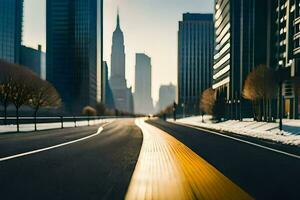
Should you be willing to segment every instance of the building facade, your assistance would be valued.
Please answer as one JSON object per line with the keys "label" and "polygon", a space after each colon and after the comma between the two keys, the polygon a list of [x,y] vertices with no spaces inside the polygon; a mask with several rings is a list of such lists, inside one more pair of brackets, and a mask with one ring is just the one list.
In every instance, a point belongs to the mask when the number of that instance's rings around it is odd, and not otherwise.
{"label": "building facade", "polygon": [[22,37],[23,12],[23,0],[1,0],[0,3],[0,58],[8,62],[20,64],[20,57]]}
{"label": "building facade", "polygon": [[137,53],[136,56],[135,77],[135,84],[134,103],[134,107],[135,113],[144,114],[151,114],[154,112],[152,94],[152,73],[151,58],[145,54],[141,53]]}
{"label": "building facade", "polygon": [[108,66],[106,61],[104,61],[103,64],[103,79],[102,77],[103,83],[103,87],[104,89],[102,91],[104,95],[103,94],[102,102],[107,108],[111,109],[115,109],[114,101],[112,92],[109,81],[108,72]]}
{"label": "building facade", "polygon": [[200,96],[204,90],[211,87],[212,83],[212,71],[214,47],[214,31],[213,14],[193,14],[187,13],[183,15],[183,20],[179,22],[178,41],[178,98],[179,110],[187,114],[195,114],[199,112],[199,102]]}
{"label": "building facade", "polygon": [[264,1],[256,0],[215,0],[215,17],[214,21],[215,25],[215,51],[213,69],[213,89],[217,90],[219,95],[223,97],[226,104],[226,117],[232,119],[239,119],[243,117],[250,117],[252,113],[251,103],[243,98],[243,89],[244,83],[249,73],[256,67],[261,64],[270,66],[270,54],[271,56],[270,46],[271,26],[271,21],[269,21],[272,12],[269,0]]}
{"label": "building facade", "polygon": [[297,0],[277,0],[273,2],[275,5],[275,19],[273,22],[276,26],[275,42],[273,47],[275,58],[277,65],[277,69],[281,71],[286,74],[282,89],[283,103],[282,107],[283,111],[285,117],[290,118],[299,118],[300,109],[299,96],[300,62],[300,2]]}
{"label": "building facade", "polygon": [[127,82],[125,76],[125,54],[124,35],[121,29],[120,25],[120,21],[119,12],[117,16],[117,21],[116,28],[113,34],[112,46],[111,63],[111,71],[110,84],[113,94],[115,106],[117,110],[127,112],[133,113],[133,98],[131,88],[127,88]]}
{"label": "building facade", "polygon": [[174,103],[176,100],[176,86],[170,83],[169,85],[161,85],[159,91],[159,99],[157,109],[158,112],[163,110]]}
{"label": "building facade", "polygon": [[61,96],[64,105],[65,111],[71,114],[76,114],[80,113],[83,107],[88,105],[95,106],[97,102],[101,102],[101,79],[103,54],[102,53],[103,14],[103,0],[47,0],[47,76],[47,80],[51,82],[57,89]]}
{"label": "building facade", "polygon": [[45,74],[46,67],[45,58],[46,56],[45,52],[42,52],[41,45],[38,46],[38,49],[35,49],[21,45],[20,64],[26,67],[32,71],[36,74],[43,79],[47,78],[46,77],[46,72]]}

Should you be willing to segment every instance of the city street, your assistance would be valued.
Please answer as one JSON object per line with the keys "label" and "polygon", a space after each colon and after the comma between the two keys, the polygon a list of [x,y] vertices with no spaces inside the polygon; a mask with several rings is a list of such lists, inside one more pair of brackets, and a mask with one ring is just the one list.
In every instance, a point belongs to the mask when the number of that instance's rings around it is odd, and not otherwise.
{"label": "city street", "polygon": [[[114,122],[105,126],[103,131],[99,134],[90,138],[71,144],[42,152],[4,161],[0,161],[0,187],[1,199],[104,199],[122,199],[125,194],[138,157],[142,140],[142,135],[140,131],[134,124],[134,120],[125,120]],[[63,131],[59,130],[51,134],[43,133],[17,136],[15,135],[11,137],[7,135],[5,139],[1,139],[0,148],[1,158],[17,154],[47,147],[71,141],[91,135],[95,134],[100,126],[95,127],[85,127],[66,129]]]}
{"label": "city street", "polygon": [[152,120],[147,123],[140,119],[122,119],[96,126],[72,128],[34,133],[5,135],[0,135],[0,192],[3,199],[165,199],[299,199],[298,186],[300,162],[299,149],[295,147],[283,146],[262,141],[227,135],[217,134],[207,131],[166,122],[159,120]]}

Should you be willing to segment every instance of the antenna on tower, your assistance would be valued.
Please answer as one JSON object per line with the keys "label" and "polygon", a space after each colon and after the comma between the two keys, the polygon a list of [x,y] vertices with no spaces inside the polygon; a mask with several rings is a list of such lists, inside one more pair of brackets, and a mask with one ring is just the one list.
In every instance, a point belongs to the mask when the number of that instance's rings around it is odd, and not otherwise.
{"label": "antenna on tower", "polygon": [[119,5],[117,8],[117,27],[120,27],[120,23],[119,10]]}

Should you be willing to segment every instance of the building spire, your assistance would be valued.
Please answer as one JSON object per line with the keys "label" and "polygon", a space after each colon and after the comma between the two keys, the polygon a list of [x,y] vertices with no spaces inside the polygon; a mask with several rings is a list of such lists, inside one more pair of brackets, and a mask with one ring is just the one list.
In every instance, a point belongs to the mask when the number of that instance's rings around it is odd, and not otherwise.
{"label": "building spire", "polygon": [[117,9],[117,28],[120,28],[120,23],[119,10],[119,6]]}

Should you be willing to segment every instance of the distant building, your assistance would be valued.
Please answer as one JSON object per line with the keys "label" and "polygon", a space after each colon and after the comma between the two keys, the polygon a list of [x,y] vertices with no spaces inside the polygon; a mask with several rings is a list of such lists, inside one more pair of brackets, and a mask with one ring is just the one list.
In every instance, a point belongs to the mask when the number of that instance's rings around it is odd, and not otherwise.
{"label": "distant building", "polygon": [[183,15],[183,20],[179,22],[178,41],[178,96],[179,110],[187,114],[195,114],[199,112],[199,98],[203,91],[212,86],[212,67],[213,63],[214,41],[214,31],[213,14],[193,14],[187,13]]}
{"label": "distant building", "polygon": [[106,61],[104,61],[103,64],[103,75],[104,77],[102,78],[104,87],[103,91],[102,91],[104,95],[103,94],[102,102],[107,108],[111,109],[115,109],[115,106],[112,92],[109,81],[108,76],[108,66]]}
{"label": "distant building", "polygon": [[103,53],[102,55],[103,15],[103,0],[47,0],[47,60],[47,80],[51,82],[57,89],[61,96],[66,112],[73,114],[79,114],[85,105],[95,106],[97,102],[101,102],[101,80]]}
{"label": "distant building", "polygon": [[173,104],[176,100],[176,86],[170,83],[169,85],[161,85],[159,91],[159,100],[157,104],[158,104],[157,108],[158,110],[156,111],[160,111]]}
{"label": "distant building", "polygon": [[127,88],[127,85],[125,75],[125,55],[124,36],[122,31],[120,27],[120,19],[119,14],[118,12],[117,19],[117,23],[116,28],[113,34],[112,48],[111,61],[111,71],[110,84],[113,94],[115,106],[117,110],[133,113],[133,100],[131,88]]}
{"label": "distant building", "polygon": [[152,94],[152,73],[151,58],[146,55],[141,53],[137,53],[136,56],[135,77],[135,83],[134,104],[134,109],[135,113],[144,114],[150,114],[154,112]]}
{"label": "distant building", "polygon": [[38,50],[29,47],[23,46],[21,46],[21,49],[20,64],[26,67],[35,73],[43,79],[47,78],[46,77],[46,72],[45,74],[46,66],[45,59],[46,55],[44,51],[43,53],[40,44],[38,47]]}
{"label": "distant building", "polygon": [[22,37],[23,12],[23,0],[1,0],[0,3],[0,58],[8,62],[20,64],[20,56]]}

